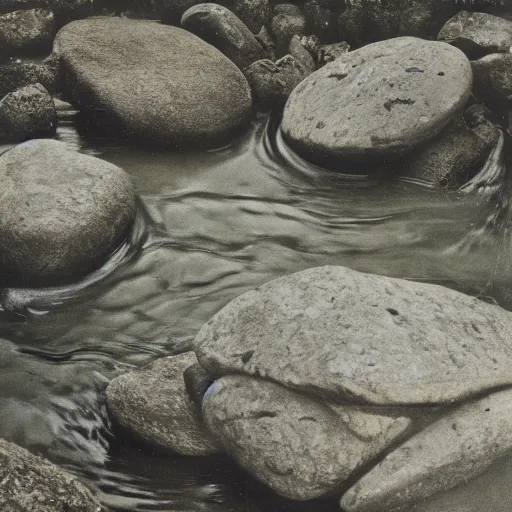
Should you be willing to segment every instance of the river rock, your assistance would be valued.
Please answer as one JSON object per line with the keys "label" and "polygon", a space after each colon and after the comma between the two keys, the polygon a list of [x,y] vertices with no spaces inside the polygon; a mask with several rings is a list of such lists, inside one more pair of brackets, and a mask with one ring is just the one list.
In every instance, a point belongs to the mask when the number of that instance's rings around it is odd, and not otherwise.
{"label": "river rock", "polygon": [[232,457],[248,472],[283,496],[296,500],[309,500],[340,490],[342,484],[358,468],[373,459],[402,434],[409,424],[409,419],[369,414],[351,406],[338,407],[338,411],[312,399],[273,383],[245,376],[232,375],[218,380],[208,389],[203,401],[203,414],[207,425]]}
{"label": "river rock", "polygon": [[284,112],[281,128],[285,138],[300,154],[311,160],[326,161],[350,158],[359,160],[407,153],[420,144],[436,136],[463,108],[471,94],[472,76],[470,63],[461,51],[445,43],[433,42],[407,37],[403,37],[369,45],[341,56],[309,76],[290,96]]}
{"label": "river rock", "polygon": [[0,13],[7,13],[18,10],[39,9],[50,9],[56,16],[60,23],[91,14],[94,0],[2,0],[0,3]]}
{"label": "river rock", "polygon": [[223,6],[210,3],[204,3],[195,6],[185,12],[181,21],[181,26],[217,48],[241,69],[243,69],[256,61],[267,57],[267,53],[251,31],[233,12]]}
{"label": "river rock", "polygon": [[0,204],[0,264],[3,286],[40,286],[71,282],[97,268],[123,240],[135,216],[135,194],[130,178],[120,168],[96,158],[75,152],[64,143],[52,140],[34,140],[19,145],[0,156],[0,180],[2,184],[2,200]]}
{"label": "river rock", "polygon": [[319,67],[321,67],[328,63],[333,61],[350,51],[350,45],[345,42],[340,42],[327,45],[320,45],[317,49],[317,59]]}
{"label": "river rock", "polygon": [[57,28],[54,15],[51,11],[44,9],[27,10],[17,11],[0,16],[0,58],[2,59],[14,55],[20,55],[30,53],[43,53],[50,48]]}
{"label": "river rock", "polygon": [[0,99],[9,93],[26,86],[38,83],[51,93],[57,92],[58,88],[58,70],[47,61],[40,62],[14,58],[0,64]]}
{"label": "river rock", "polygon": [[512,46],[512,22],[499,17],[484,13],[461,11],[444,25],[438,36],[438,40],[449,43],[459,48],[472,60],[478,59],[489,54],[501,52],[509,52]]}
{"label": "river rock", "polygon": [[58,33],[55,44],[55,51],[61,58],[66,89],[75,102],[92,117],[102,118],[104,123],[117,128],[128,137],[181,147],[196,144],[211,145],[226,141],[248,120],[251,110],[251,98],[249,86],[241,71],[219,51],[185,30],[147,21],[112,18],[92,18],[70,23]]}
{"label": "river rock", "polygon": [[107,404],[115,420],[125,429],[147,443],[184,455],[208,455],[218,451],[203,426],[200,409],[188,394],[185,386],[184,372],[198,362],[193,351],[179,355],[159,359],[136,371],[126,373],[112,380],[107,389]]}
{"label": "river rock", "polygon": [[280,56],[287,52],[291,38],[295,35],[305,35],[306,29],[306,19],[304,14],[299,7],[293,4],[280,4],[275,7],[274,14],[270,26],[272,35],[276,43],[277,53]]}
{"label": "river rock", "polygon": [[263,26],[265,26],[269,24],[271,17],[271,9],[270,0],[234,0],[233,5],[233,11],[254,34],[258,34]]}
{"label": "river rock", "polygon": [[101,512],[105,510],[87,488],[75,477],[47,461],[10,442],[0,439],[0,480],[2,484],[0,490],[0,509],[5,512]]}
{"label": "river rock", "polygon": [[243,71],[252,89],[256,105],[260,110],[265,111],[275,107],[282,107],[295,87],[311,73],[299,62],[292,55],[286,55],[274,63],[268,59],[257,61]]}
{"label": "river rock", "polygon": [[414,36],[428,39],[435,38],[446,21],[458,12],[462,7],[457,0],[389,0],[385,2],[378,0],[359,0],[349,2],[347,8],[339,17],[339,27],[341,39],[348,41],[354,48],[373,42],[404,36]]}
{"label": "river rock", "polygon": [[484,471],[496,460],[512,449],[512,390],[506,390],[467,404],[451,412],[414,436],[385,457],[381,462],[361,478],[343,497],[341,501],[342,509],[347,512],[385,512],[408,507],[441,491],[447,490],[467,481]]}
{"label": "river rock", "polygon": [[498,307],[449,289],[433,285],[361,273],[339,266],[326,266],[306,270],[274,280],[240,296],[226,306],[201,328],[194,342],[199,362],[211,377],[240,373],[262,377],[309,394],[345,402],[384,404],[426,404],[449,403],[469,397],[496,386],[512,384],[509,368],[512,356],[512,314]]}
{"label": "river rock", "polygon": [[291,38],[289,49],[289,54],[297,60],[307,72],[308,75],[316,70],[316,64],[314,59],[312,55],[308,49],[302,44],[302,38],[296,35]]}
{"label": "river rock", "polygon": [[[462,185],[475,175],[485,162],[491,150],[497,143],[500,136],[500,129],[487,119],[491,113],[481,105],[475,104],[462,115],[458,116],[441,134],[423,148],[413,152],[406,160],[400,163],[400,173],[411,178],[430,183],[437,187],[452,188]],[[487,114],[482,113],[487,110]]]}
{"label": "river rock", "polygon": [[33,137],[50,136],[55,133],[57,124],[57,116],[55,106],[52,98],[46,89],[39,83],[34,85],[29,85],[7,95],[0,101],[0,138],[4,140],[13,141],[21,141]]}

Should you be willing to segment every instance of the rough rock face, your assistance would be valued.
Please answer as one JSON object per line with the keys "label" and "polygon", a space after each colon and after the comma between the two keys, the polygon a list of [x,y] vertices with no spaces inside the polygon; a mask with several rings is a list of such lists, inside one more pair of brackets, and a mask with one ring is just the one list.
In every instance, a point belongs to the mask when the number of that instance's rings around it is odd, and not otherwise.
{"label": "rough rock face", "polygon": [[276,62],[275,63],[267,59],[257,61],[243,71],[248,81],[251,86],[257,107],[263,111],[276,107],[282,107],[295,87],[305,78],[309,75],[309,71],[291,55],[287,55]]}
{"label": "rough rock face", "polygon": [[512,447],[512,391],[508,390],[493,394],[488,397],[466,404],[450,413],[417,434],[388,455],[375,467],[358,481],[344,496],[341,501],[342,509],[347,512],[385,512],[412,505],[438,492],[452,488],[468,480],[482,472],[501,456],[508,452]]}
{"label": "rough rock face", "polygon": [[237,373],[259,376],[310,394],[342,401],[382,404],[425,404],[448,403],[466,398],[496,386],[512,384],[509,368],[512,356],[512,314],[475,298],[438,286],[360,273],[343,267],[327,266],[302,271],[270,282],[233,300],[202,327],[195,339],[196,350],[200,364],[214,377]]}
{"label": "rough rock face", "polygon": [[426,38],[435,38],[445,22],[457,12],[462,6],[455,0],[446,1],[442,0],[389,0],[385,2],[378,0],[359,0],[349,2],[348,8],[339,16],[339,27],[342,38],[355,47],[382,40],[403,36],[412,36]]}
{"label": "rough rock face", "polygon": [[306,28],[306,17],[299,7],[293,4],[278,4],[275,8],[273,17],[270,24],[272,36],[276,42],[277,54],[282,55],[287,52],[291,38],[295,35],[301,36],[305,34]]}
{"label": "rough rock face", "polygon": [[47,461],[14,444],[0,439],[0,479],[2,483],[0,490],[0,509],[5,512],[22,512],[26,511],[35,512],[100,512],[104,510],[98,501],[84,485],[79,482],[77,478],[69,474]]}
{"label": "rough rock face", "polygon": [[193,351],[184,354],[159,359],[139,370],[123,374],[111,381],[107,389],[107,402],[112,415],[121,426],[147,443],[185,455],[208,455],[218,451],[203,427],[200,409],[187,393],[183,373],[198,362]]}
{"label": "rough rock face", "polygon": [[29,60],[11,59],[0,65],[0,98],[2,98],[7,94],[25,86],[38,83],[42,85],[45,89],[52,93],[56,92],[58,86],[57,71],[48,61],[38,62],[34,62]]}
{"label": "rough rock face", "polygon": [[29,85],[7,95],[0,101],[0,138],[5,140],[14,141],[22,141],[30,137],[45,136],[50,136],[54,134],[57,126],[57,116],[53,100],[47,90],[40,84]]}
{"label": "rough rock face", "polygon": [[261,30],[261,28],[269,23],[271,15],[271,9],[270,0],[234,0],[233,5],[233,11],[252,32],[256,34]]}
{"label": "rough rock face", "polygon": [[512,22],[499,17],[484,13],[461,11],[444,25],[438,36],[438,40],[449,43],[461,49],[471,60],[478,59],[488,54],[502,52],[509,52],[512,46]]}
{"label": "rough rock face", "polygon": [[465,105],[471,93],[472,75],[470,63],[461,51],[444,43],[432,42],[405,37],[373,44],[341,56],[309,76],[291,94],[285,109],[281,127],[286,140],[300,153],[308,159],[329,161],[344,158],[362,159],[402,154],[437,135]]}
{"label": "rough rock face", "polygon": [[245,376],[227,376],[215,382],[206,392],[203,402],[203,414],[207,425],[232,457],[251,474],[282,495],[295,500],[308,500],[339,490],[343,482],[359,467],[374,458],[394,440],[403,433],[410,421],[405,417],[394,418],[364,412],[355,407],[343,406],[332,408],[327,405],[273,383]]}
{"label": "rough rock face", "polygon": [[199,37],[219,50],[241,69],[243,69],[256,61],[267,57],[267,53],[251,31],[233,12],[222,6],[210,3],[204,3],[193,7],[185,12],[181,21],[181,26]]}
{"label": "rough rock face", "polygon": [[239,69],[217,50],[192,34],[181,29],[152,22],[114,18],[99,18],[73,22],[67,25],[58,33],[55,44],[56,53],[61,55],[67,90],[82,109],[121,129],[127,137],[178,146],[196,144],[215,144],[228,138],[247,120],[251,109],[251,98],[248,83]]}
{"label": "rough rock face", "polygon": [[456,187],[462,185],[475,175],[484,163],[491,150],[497,143],[501,132],[498,127],[486,119],[486,109],[481,105],[473,105],[464,114],[459,116],[435,139],[427,144],[427,147],[415,151],[400,164],[400,174],[442,187]]}
{"label": "rough rock face", "polygon": [[2,0],[0,3],[0,13],[7,13],[18,10],[39,9],[49,9],[60,19],[64,21],[82,16],[86,16],[92,12],[94,0]]}
{"label": "rough rock face", "polygon": [[126,173],[114,165],[69,149],[66,144],[52,140],[33,140],[19,145],[0,156],[0,179],[2,183],[0,207],[0,262],[2,285],[29,286],[53,285],[74,280],[97,268],[122,240],[131,224],[135,213],[135,195],[131,181]]}
{"label": "rough rock face", "polygon": [[22,55],[28,53],[44,53],[46,49],[50,48],[56,29],[55,17],[51,11],[43,9],[33,9],[31,10],[17,11],[0,16],[0,58],[2,59],[14,55]]}

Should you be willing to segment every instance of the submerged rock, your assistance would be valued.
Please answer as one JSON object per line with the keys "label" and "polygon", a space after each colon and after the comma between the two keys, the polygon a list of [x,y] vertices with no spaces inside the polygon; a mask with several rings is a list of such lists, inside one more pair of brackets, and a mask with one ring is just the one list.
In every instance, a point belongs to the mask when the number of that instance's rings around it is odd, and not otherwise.
{"label": "submerged rock", "polygon": [[478,59],[488,54],[500,52],[509,52],[512,46],[512,22],[499,17],[484,13],[475,12],[461,11],[444,25],[438,36],[438,40],[452,44],[462,50],[471,60]]}
{"label": "submerged rock", "polygon": [[208,455],[218,451],[203,426],[200,408],[187,392],[183,373],[198,362],[193,351],[179,355],[159,359],[136,371],[126,373],[114,379],[107,388],[107,404],[114,418],[121,426],[147,443],[184,455]]}
{"label": "submerged rock", "polygon": [[433,404],[459,401],[498,386],[512,384],[512,377],[509,369],[512,359],[512,313],[469,296],[439,286],[361,273],[343,267],[327,266],[302,271],[270,282],[233,300],[200,329],[194,342],[200,364],[214,377],[237,373],[259,376],[312,395],[344,402],[384,404]]}
{"label": "submerged rock", "polygon": [[484,471],[496,460],[512,449],[512,391],[507,390],[493,394],[488,397],[466,404],[454,410],[414,436],[385,457],[382,461],[365,475],[344,495],[341,501],[342,509],[347,512],[387,512],[411,505],[437,493],[454,487],[470,479]]}
{"label": "submerged rock", "polygon": [[57,116],[55,106],[52,98],[46,89],[39,83],[34,85],[29,85],[7,95],[0,101],[0,139],[11,141],[22,141],[31,137],[51,136],[55,133],[57,124]]}
{"label": "submerged rock", "polygon": [[0,204],[0,262],[2,286],[36,286],[54,285],[75,280],[100,266],[113,250],[121,243],[135,216],[135,194],[130,178],[120,168],[96,158],[78,153],[70,149],[66,144],[52,140],[34,140],[19,145],[0,156],[0,180],[2,184],[2,200]]}
{"label": "submerged rock", "polygon": [[404,154],[437,135],[464,107],[471,93],[472,77],[470,62],[461,51],[445,43],[431,42],[414,38],[404,37],[373,44],[341,56],[309,76],[290,96],[284,112],[281,128],[286,139],[300,154],[313,161],[334,161],[345,158],[363,159]]}
{"label": "submerged rock", "polygon": [[309,71],[291,55],[287,55],[274,63],[268,59],[257,61],[243,71],[252,89],[256,104],[259,109],[263,111],[268,110],[274,107],[282,107],[295,87],[309,75]]}
{"label": "submerged rock", "polygon": [[0,488],[0,509],[5,512],[101,512],[105,510],[87,488],[74,476],[45,460],[12,443],[0,439],[0,480],[2,484]]}
{"label": "submerged rock", "polygon": [[210,387],[203,400],[203,412],[206,424],[223,445],[228,453],[245,469],[258,479],[283,496],[296,500],[309,500],[340,490],[342,484],[355,470],[374,458],[406,430],[410,420],[403,417],[396,418],[363,412],[357,408],[348,406],[331,407],[274,383],[245,376],[232,376],[222,377]]}
{"label": "submerged rock", "polygon": [[67,24],[56,37],[55,50],[61,57],[66,90],[77,104],[90,116],[118,129],[127,137],[180,147],[200,144],[209,145],[225,142],[247,121],[251,111],[251,98],[249,86],[241,71],[219,51],[185,30],[152,22],[114,18],[93,18]]}
{"label": "submerged rock", "polygon": [[385,2],[378,0],[359,0],[349,2],[347,8],[339,18],[339,26],[341,39],[348,41],[352,46],[357,47],[370,43],[402,36],[414,36],[428,39],[435,38],[446,21],[462,8],[456,0],[389,0]]}
{"label": "submerged rock", "polygon": [[427,147],[415,151],[400,164],[400,174],[442,187],[456,187],[465,183],[474,176],[484,163],[491,150],[497,143],[500,136],[500,129],[486,118],[484,105],[474,105],[463,114],[459,116],[435,139],[427,144]]}
{"label": "submerged rock", "polygon": [[0,60],[15,55],[21,55],[29,53],[43,53],[50,48],[57,28],[53,12],[45,9],[33,9],[12,12],[0,16]]}
{"label": "submerged rock", "polygon": [[191,8],[184,13],[181,22],[181,26],[199,37],[219,50],[241,69],[243,69],[256,61],[267,57],[267,53],[251,31],[233,12],[222,6],[210,3],[204,3]]}

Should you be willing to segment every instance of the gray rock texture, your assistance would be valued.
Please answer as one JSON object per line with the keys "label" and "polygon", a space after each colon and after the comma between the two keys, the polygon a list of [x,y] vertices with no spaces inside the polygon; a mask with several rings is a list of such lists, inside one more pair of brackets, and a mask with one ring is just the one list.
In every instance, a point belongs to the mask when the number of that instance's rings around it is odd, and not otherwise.
{"label": "gray rock texture", "polygon": [[512,384],[509,368],[512,356],[512,314],[498,307],[443,287],[362,273],[338,266],[326,266],[306,270],[274,280],[233,300],[201,328],[194,341],[200,365],[213,377],[236,373],[258,376],[310,394],[345,402],[384,404],[438,404],[462,400],[497,386]]}
{"label": "gray rock texture", "polygon": [[184,455],[208,455],[218,451],[203,426],[200,408],[192,399],[187,392],[184,379],[184,372],[198,362],[193,351],[179,355],[159,359],[136,371],[126,373],[112,380],[107,389],[107,404],[115,420],[125,429],[147,443]]}
{"label": "gray rock texture", "polygon": [[10,442],[0,439],[0,480],[2,484],[0,488],[0,509],[5,512],[104,512],[103,508],[89,490],[73,476],[47,461]]}
{"label": "gray rock texture", "polygon": [[9,93],[26,86],[38,83],[51,93],[57,92],[58,86],[58,70],[50,62],[46,61],[41,62],[14,58],[0,64],[0,99]]}
{"label": "gray rock texture", "polygon": [[333,61],[350,51],[350,45],[345,42],[340,42],[326,45],[322,45],[317,48],[317,58],[319,67],[323,66],[328,63]]}
{"label": "gray rock texture", "polygon": [[274,107],[282,107],[295,87],[309,75],[309,71],[291,55],[286,55],[274,63],[268,59],[257,61],[243,71],[252,89],[257,108],[263,111],[268,110]]}
{"label": "gray rock texture", "polygon": [[13,55],[21,55],[29,53],[43,53],[50,48],[57,28],[53,12],[45,9],[32,9],[30,10],[22,10],[0,15],[0,59],[4,59]]}
{"label": "gray rock texture", "polygon": [[57,116],[55,106],[52,98],[46,89],[40,84],[29,85],[8,94],[0,101],[0,138],[9,141],[22,141],[30,137],[51,136],[55,133],[57,124]]}
{"label": "gray rock texture", "polygon": [[281,128],[288,143],[306,158],[316,160],[363,159],[404,154],[437,135],[464,107],[471,93],[472,75],[470,63],[461,51],[445,43],[424,41],[416,38],[404,37],[372,44],[341,56],[309,76],[291,94],[284,112]]}
{"label": "gray rock texture", "polygon": [[219,50],[242,70],[256,61],[268,57],[267,53],[251,31],[235,14],[225,7],[211,3],[204,3],[195,6],[186,11],[181,20],[181,26],[199,37]]}
{"label": "gray rock texture", "polygon": [[456,0],[389,0],[385,2],[378,0],[352,0],[339,18],[340,39],[348,41],[355,48],[369,43],[402,36],[414,36],[428,39],[435,38],[446,21],[458,12],[464,6]]}
{"label": "gray rock texture", "polygon": [[317,67],[313,56],[310,52],[302,43],[302,38],[296,35],[291,38],[289,49],[289,54],[296,59],[309,74],[315,71]]}
{"label": "gray rock texture", "polygon": [[449,43],[461,49],[471,60],[478,59],[488,54],[502,52],[509,52],[512,46],[512,22],[499,17],[484,13],[475,12],[461,11],[444,25],[438,36],[438,40]]}
{"label": "gray rock texture", "polygon": [[289,4],[280,4],[275,7],[274,15],[270,25],[271,33],[276,43],[277,55],[281,56],[288,51],[288,47],[291,39],[294,35],[304,36],[306,32],[306,18],[304,14],[297,5]]}
{"label": "gray rock texture", "polygon": [[415,151],[400,163],[400,174],[416,179],[427,182],[439,187],[450,188],[462,185],[475,175],[485,162],[491,150],[497,143],[500,136],[500,129],[485,117],[491,113],[483,114],[487,109],[481,105],[475,104],[462,115],[458,116],[437,138],[427,144],[425,148]]}
{"label": "gray rock texture", "polygon": [[152,22],[114,18],[92,18],[70,23],[58,33],[55,44],[55,52],[61,56],[66,89],[80,107],[95,117],[103,117],[103,122],[117,128],[128,137],[181,147],[201,144],[210,145],[225,141],[248,120],[251,110],[251,98],[249,86],[241,71],[219,51],[185,30]]}
{"label": "gray rock texture", "polygon": [[394,418],[364,412],[355,407],[341,406],[334,408],[276,384],[251,377],[232,375],[218,380],[208,389],[203,401],[203,412],[206,424],[224,446],[226,450],[237,462],[254,476],[283,496],[296,500],[308,500],[338,491],[345,480],[359,467],[375,457],[402,434],[409,424],[409,419],[402,417]]}
{"label": "gray rock texture", "polygon": [[499,110],[512,104],[512,53],[496,53],[484,57],[471,63],[475,80],[475,92],[479,98],[494,106]]}
{"label": "gray rock texture", "polygon": [[269,24],[271,16],[271,5],[270,0],[234,0],[233,5],[233,11],[252,32],[256,34],[261,30],[262,26],[265,26]]}
{"label": "gray rock texture", "polygon": [[411,505],[444,490],[452,488],[467,481],[485,470],[495,461],[512,448],[512,391],[507,390],[493,394],[488,397],[466,404],[448,414],[411,438],[388,455],[376,466],[365,475],[344,495],[341,501],[342,509],[347,512],[389,512],[405,506],[407,511]]}
{"label": "gray rock texture", "polygon": [[130,178],[120,168],[96,158],[75,152],[63,143],[52,140],[36,140],[26,142],[0,155],[0,180],[2,184],[0,207],[0,262],[2,285],[31,286],[53,285],[73,281],[100,266],[108,256],[121,242],[134,219],[135,211],[135,194]]}
{"label": "gray rock texture", "polygon": [[41,9],[48,9],[52,11],[61,22],[63,22],[80,17],[84,17],[92,13],[92,9],[94,4],[94,0],[2,0],[0,3],[0,13],[7,13],[18,10]]}

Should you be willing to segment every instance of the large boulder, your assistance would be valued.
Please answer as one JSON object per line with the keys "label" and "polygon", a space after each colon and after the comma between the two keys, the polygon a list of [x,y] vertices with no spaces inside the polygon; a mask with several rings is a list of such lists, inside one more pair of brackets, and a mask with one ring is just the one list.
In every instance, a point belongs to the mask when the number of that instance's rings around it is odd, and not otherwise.
{"label": "large boulder", "polygon": [[297,151],[310,160],[330,162],[342,159],[365,159],[404,154],[437,135],[464,107],[471,93],[472,75],[470,63],[461,51],[445,43],[431,42],[414,38],[404,37],[373,44],[341,56],[309,76],[292,92],[285,108],[281,127],[284,137]]}
{"label": "large boulder", "polygon": [[506,390],[468,404],[454,410],[414,436],[385,457],[382,461],[365,475],[345,494],[341,501],[342,509],[346,512],[389,512],[406,507],[408,511],[412,505],[441,491],[447,490],[467,481],[485,470],[494,462],[512,449],[512,390]]}
{"label": "large boulder", "polygon": [[14,92],[7,94],[0,102],[0,139],[8,141],[22,141],[31,137],[51,136],[55,133],[57,125],[57,115],[54,103],[52,98],[46,89],[40,84],[36,84],[26,86]]}
{"label": "large boulder", "polygon": [[438,40],[452,44],[462,50],[471,60],[478,59],[488,54],[500,52],[509,52],[512,46],[512,22],[499,17],[484,13],[461,11],[447,22],[438,35]]}
{"label": "large boulder", "polygon": [[0,208],[0,270],[2,286],[32,286],[53,285],[72,281],[99,267],[124,238],[135,216],[135,193],[130,179],[126,173],[114,165],[76,152],[63,143],[52,140],[33,140],[19,145],[0,156],[0,180],[2,184]]}
{"label": "large boulder", "polygon": [[17,11],[0,16],[0,61],[13,55],[21,55],[29,53],[43,53],[50,48],[57,28],[53,12],[45,9],[33,9]]}
{"label": "large boulder", "polygon": [[207,432],[203,426],[200,408],[188,393],[183,373],[198,362],[193,351],[179,355],[160,359],[136,371],[126,373],[114,379],[107,388],[107,404],[116,422],[133,435],[149,444],[183,455],[208,455],[218,451]]}
{"label": "large boulder", "polygon": [[75,477],[47,461],[10,442],[0,439],[0,480],[2,484],[0,488],[0,510],[6,512],[102,512],[104,509],[88,489]]}
{"label": "large boulder", "polygon": [[116,18],[93,18],[69,23],[57,34],[54,49],[61,58],[66,89],[73,101],[94,117],[116,127],[127,137],[178,146],[197,144],[215,144],[230,138],[248,118],[251,108],[250,89],[241,71],[219,51],[192,34],[179,28],[162,25],[154,22]]}
{"label": "large boulder", "polygon": [[345,402],[384,404],[423,404],[452,403],[501,385],[512,385],[512,314],[498,307],[449,289],[433,285],[361,273],[343,267],[327,266],[307,270],[274,280],[233,300],[201,328],[194,341],[200,363],[213,378],[237,372],[262,377],[309,394]]}
{"label": "large boulder", "polygon": [[217,48],[242,70],[254,62],[267,57],[267,52],[249,29],[233,12],[223,6],[210,3],[202,3],[191,8],[184,13],[180,23],[183,28],[195,34],[202,39]]}
{"label": "large boulder", "polygon": [[205,421],[210,430],[224,446],[226,450],[237,462],[254,476],[282,495],[295,500],[308,500],[339,491],[342,485],[356,470],[376,457],[406,430],[410,422],[406,417],[395,418],[365,411],[349,406],[332,407],[271,382],[240,375],[223,377],[212,384],[204,396],[203,411]]}

